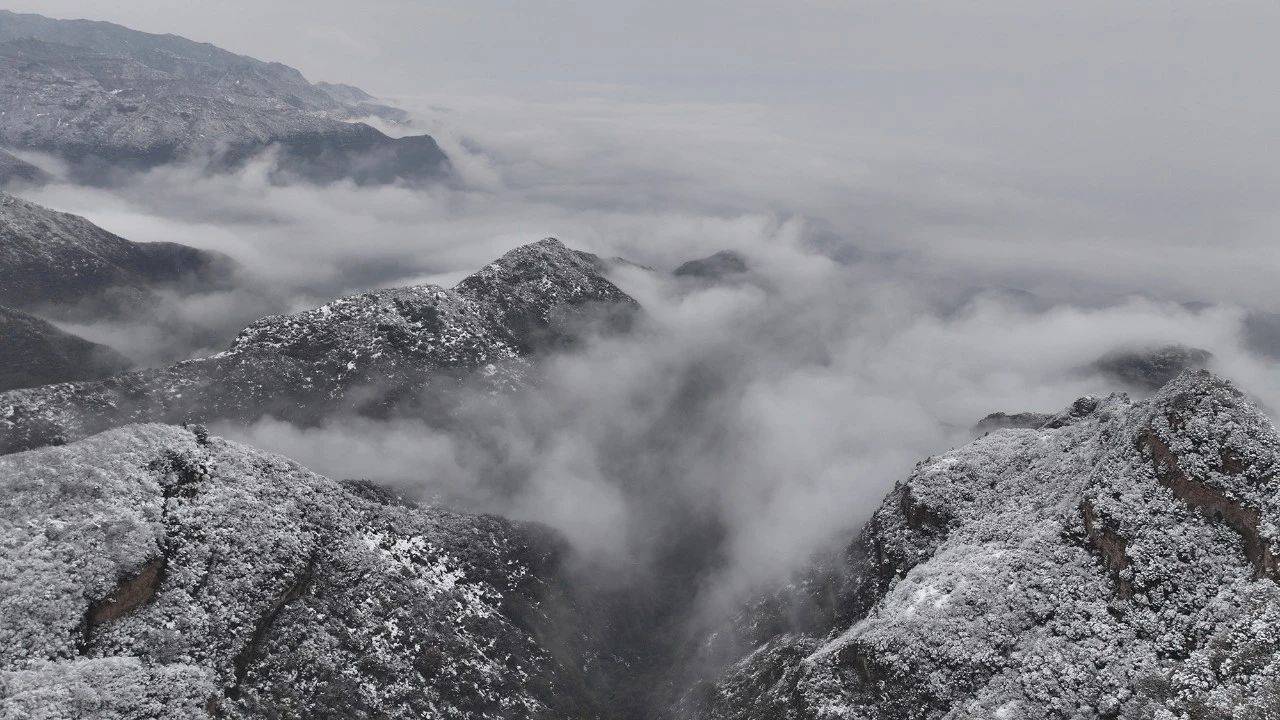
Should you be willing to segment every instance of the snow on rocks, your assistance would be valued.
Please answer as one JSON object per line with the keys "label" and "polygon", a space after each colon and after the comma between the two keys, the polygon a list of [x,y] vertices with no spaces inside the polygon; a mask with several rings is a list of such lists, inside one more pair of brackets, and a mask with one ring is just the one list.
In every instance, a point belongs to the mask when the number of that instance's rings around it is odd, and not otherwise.
{"label": "snow on rocks", "polygon": [[1202,371],[1183,373],[1149,400],[1135,403],[1123,395],[1089,399],[1089,412],[1033,429],[1004,429],[921,464],[888,498],[849,552],[858,588],[846,594],[845,618],[826,633],[780,635],[730,668],[711,688],[683,703],[695,716],[711,718],[1272,718],[1280,711],[1280,650],[1275,621],[1280,612],[1274,565],[1279,495],[1280,441],[1274,424],[1227,382]]}
{"label": "snow on rocks", "polygon": [[[499,520],[406,505],[372,487],[337,483],[282,458],[174,426],[134,424],[70,444],[0,457],[0,717],[240,717],[530,718],[551,716],[578,700],[569,681],[575,661],[564,667],[538,640],[543,603],[552,601],[557,548],[542,531]],[[114,613],[94,612],[111,601],[125,604]]]}
{"label": "snow on rocks", "polygon": [[587,331],[623,329],[637,310],[637,303],[602,276],[595,256],[570,250],[557,240],[547,239],[514,250],[451,289],[428,285],[374,291],[339,299],[296,315],[264,317],[243,330],[229,349],[212,357],[183,362],[167,369],[133,372],[96,382],[67,383],[0,394],[0,406],[13,408],[0,427],[0,453],[68,441],[130,422],[207,422],[215,420],[251,421],[266,414],[301,423],[314,423],[336,412],[383,414],[418,404],[438,413],[462,384],[477,380],[492,391],[509,389],[523,384],[532,355],[560,347]]}

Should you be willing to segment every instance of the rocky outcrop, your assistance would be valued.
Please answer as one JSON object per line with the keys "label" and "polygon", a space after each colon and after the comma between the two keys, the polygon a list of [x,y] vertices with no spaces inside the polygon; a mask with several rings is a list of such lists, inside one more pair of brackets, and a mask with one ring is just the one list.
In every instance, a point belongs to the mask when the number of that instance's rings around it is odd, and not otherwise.
{"label": "rocky outcrop", "polygon": [[1119,350],[1105,355],[1093,364],[1093,370],[1110,380],[1124,387],[1139,390],[1150,391],[1158,389],[1186,370],[1204,369],[1212,358],[1212,354],[1205,350],[1178,345],[1168,345],[1160,347],[1132,350]]}
{"label": "rocky outcrop", "polygon": [[71,444],[0,458],[0,715],[5,717],[180,718],[399,718],[452,717],[513,719],[592,717],[599,713],[581,689],[582,660],[551,640],[550,619],[574,616],[560,589],[561,543],[543,528],[409,504],[372,487],[334,482],[285,459],[188,429],[142,425],[121,428]]}
{"label": "rocky outcrop", "polygon": [[159,370],[137,371],[97,382],[69,383],[0,394],[0,453],[71,441],[113,426],[142,421],[183,422],[250,421],[268,414],[304,425],[341,412],[376,416],[409,411],[433,419],[446,413],[453,394],[470,382],[495,390],[521,385],[531,356],[552,350],[601,325],[608,329],[623,328],[638,309],[637,303],[598,273],[594,257],[571,250],[550,238],[515,249],[451,289],[430,285],[376,291],[339,299],[297,315],[265,317],[244,329],[226,352]]}
{"label": "rocky outcrop", "polygon": [[82,217],[54,211],[8,194],[0,193],[0,304],[25,309],[35,309],[61,316],[91,316],[132,312],[150,303],[156,290],[198,291],[227,286],[235,267],[226,256],[174,243],[134,243],[102,229]]}
{"label": "rocky outcrop", "polygon": [[824,630],[780,633],[759,644],[714,682],[687,696],[681,708],[697,718],[1036,718],[1269,717],[1280,709],[1280,597],[1274,559],[1280,534],[1280,438],[1274,425],[1231,385],[1207,372],[1186,372],[1143,403],[1118,396],[1093,400],[1094,410],[1058,427],[1000,430],[918,466],[877,511],[856,544],[867,567],[850,567],[858,589],[841,599],[846,611]]}
{"label": "rocky outcrop", "polygon": [[276,153],[278,176],[320,182],[347,179],[364,184],[428,181],[448,174],[448,160],[430,136],[393,138],[349,118],[388,114],[391,109],[355,95],[356,89],[312,85],[297,70],[281,64],[263,62],[179,37],[138,32],[109,23],[55,19],[0,11],[0,145],[53,153],[67,161],[76,180],[98,183],[110,182],[119,172],[179,161],[203,162],[211,169],[234,167],[268,149]]}
{"label": "rocky outcrop", "polygon": [[983,418],[971,428],[971,434],[978,436],[1002,429],[1037,428],[1050,421],[1054,417],[1051,413],[1028,412],[1007,413],[1002,411],[989,414]]}
{"label": "rocky outcrop", "polygon": [[47,321],[0,305],[0,391],[71,381],[99,379],[123,372],[131,366],[129,360],[107,347],[93,343],[59,329]]}
{"label": "rocky outcrop", "polygon": [[989,414],[971,428],[971,435],[980,436],[1000,429],[1034,429],[1038,428],[1055,429],[1064,427],[1090,415],[1099,408],[1099,399],[1092,396],[1086,396],[1076,400],[1069,406],[1055,413],[1025,412],[1014,413],[998,412]]}

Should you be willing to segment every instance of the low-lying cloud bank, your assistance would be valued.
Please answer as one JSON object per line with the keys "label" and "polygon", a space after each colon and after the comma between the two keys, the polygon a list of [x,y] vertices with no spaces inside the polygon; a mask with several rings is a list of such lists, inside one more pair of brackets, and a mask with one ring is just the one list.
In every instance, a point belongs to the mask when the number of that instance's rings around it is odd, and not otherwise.
{"label": "low-lying cloud bank", "polygon": [[[1224,248],[1160,238],[1170,208],[1125,208],[1108,234],[1099,231],[1116,200],[1075,192],[1088,181],[1078,173],[1053,186],[1026,181],[1033,169],[996,166],[907,138],[785,126],[787,118],[755,105],[661,105],[601,99],[545,103],[453,97],[449,112],[424,102],[419,116],[452,156],[459,177],[434,188],[272,185],[265,160],[233,175],[208,176],[187,167],[160,168],[110,190],[56,184],[24,193],[36,202],[78,213],[134,241],[171,240],[229,253],[246,268],[238,291],[176,299],[140,322],[76,326],[73,330],[154,365],[223,348],[239,328],[262,314],[293,311],[367,288],[423,282],[448,285],[514,246],[552,234],[579,248],[655,267],[655,272],[619,267],[616,281],[646,307],[646,321],[630,335],[595,340],[543,364],[538,387],[511,398],[477,397],[451,429],[416,421],[337,418],[321,428],[299,428],[270,419],[217,431],[281,452],[333,477],[367,477],[421,498],[548,523],[567,534],[585,564],[620,580],[659,567],[694,543],[703,554],[698,584],[717,605],[778,576],[849,534],[915,461],[966,439],[971,425],[989,411],[1055,410],[1080,395],[1116,389],[1086,368],[1112,349],[1180,343],[1212,351],[1214,367],[1273,407],[1280,407],[1280,379],[1266,359],[1245,349],[1242,327],[1249,310],[1280,311],[1270,289],[1276,250],[1258,231],[1240,232]],[[711,287],[670,278],[669,268],[725,248],[741,252],[752,269],[746,278]]]}

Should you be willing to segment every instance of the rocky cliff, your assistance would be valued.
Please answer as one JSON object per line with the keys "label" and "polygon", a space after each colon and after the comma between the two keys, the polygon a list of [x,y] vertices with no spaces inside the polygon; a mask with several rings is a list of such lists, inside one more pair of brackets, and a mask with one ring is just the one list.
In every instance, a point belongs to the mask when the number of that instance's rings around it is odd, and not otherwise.
{"label": "rocky cliff", "polygon": [[1273,423],[1228,382],[1202,371],[1184,373],[1143,403],[1117,395],[1092,403],[1095,409],[1055,428],[997,430],[965,446],[925,461],[889,495],[826,586],[838,605],[825,628],[777,628],[717,680],[690,691],[679,708],[687,716],[712,718],[1271,718],[1280,713],[1280,604],[1276,556],[1280,543],[1280,438]]}
{"label": "rocky cliff", "polygon": [[585,718],[597,715],[581,690],[580,661],[549,631],[553,618],[573,617],[560,589],[557,570],[562,547],[548,531],[491,517],[462,515],[408,504],[367,485],[334,482],[286,459],[171,425],[124,427],[65,446],[0,457],[0,718],[446,718]]}

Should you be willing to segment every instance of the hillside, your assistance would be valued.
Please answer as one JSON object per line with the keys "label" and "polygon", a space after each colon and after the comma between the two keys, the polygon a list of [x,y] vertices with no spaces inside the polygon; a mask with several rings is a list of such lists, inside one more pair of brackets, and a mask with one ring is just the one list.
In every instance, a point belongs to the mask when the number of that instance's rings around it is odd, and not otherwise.
{"label": "hillside", "polygon": [[515,249],[450,289],[429,285],[382,290],[344,298],[296,315],[266,317],[243,330],[227,351],[160,370],[142,370],[95,382],[65,384],[0,394],[0,453],[77,439],[113,426],[146,421],[177,422],[250,421],[266,414],[307,425],[341,412],[383,416],[396,411],[438,416],[448,405],[451,394],[471,381],[493,389],[521,384],[530,355],[568,343],[589,324],[603,323],[610,328],[624,326],[637,309],[636,302],[599,274],[600,261],[548,239]]}
{"label": "hillside", "polygon": [[364,92],[345,86],[311,84],[296,69],[277,63],[268,63],[175,36],[144,33],[101,21],[61,20],[0,10],[0,145],[52,153],[69,162],[75,179],[100,184],[111,182],[119,173],[179,161],[200,162],[215,170],[233,168],[268,149],[274,149],[277,179],[328,182],[349,179],[361,184],[428,181],[448,174],[448,160],[429,135],[394,138],[353,119],[376,114],[399,119],[401,112],[378,104]]}
{"label": "hillside", "polygon": [[552,618],[572,613],[557,591],[560,543],[543,528],[407,504],[366,485],[335,482],[279,457],[176,426],[144,425],[117,429],[70,445],[0,458],[0,626],[0,716],[8,718],[245,718],[458,717],[502,719],[590,717],[578,680],[580,660],[542,637]]}
{"label": "hillside", "polygon": [[0,391],[71,381],[98,379],[123,372],[131,366],[129,360],[107,347],[86,340],[61,330],[48,322],[23,312],[0,306]]}
{"label": "hillside", "polygon": [[1275,425],[1230,384],[1204,371],[1184,373],[1145,402],[1116,395],[1095,403],[1092,411],[1053,428],[1001,430],[924,462],[890,494],[835,572],[818,573],[826,590],[792,595],[801,606],[832,594],[839,597],[826,628],[774,631],[719,678],[687,695],[681,708],[694,717],[731,718],[1270,718],[1280,711],[1280,590],[1278,586],[1280,440]]}

